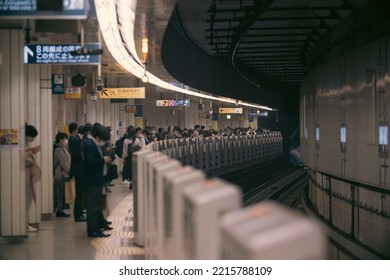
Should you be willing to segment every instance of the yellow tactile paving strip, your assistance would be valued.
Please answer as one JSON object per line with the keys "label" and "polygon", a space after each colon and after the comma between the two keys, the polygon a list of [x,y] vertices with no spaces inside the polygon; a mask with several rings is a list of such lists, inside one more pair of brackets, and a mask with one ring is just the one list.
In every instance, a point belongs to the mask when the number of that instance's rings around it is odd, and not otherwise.
{"label": "yellow tactile paving strip", "polygon": [[115,209],[111,213],[108,218],[112,223],[113,230],[105,233],[109,233],[112,235],[107,238],[96,238],[91,241],[92,246],[96,248],[96,254],[95,259],[102,260],[140,259],[144,259],[144,249],[135,245],[133,242],[134,233],[133,226],[134,215],[133,214],[133,194],[131,193],[123,199]]}

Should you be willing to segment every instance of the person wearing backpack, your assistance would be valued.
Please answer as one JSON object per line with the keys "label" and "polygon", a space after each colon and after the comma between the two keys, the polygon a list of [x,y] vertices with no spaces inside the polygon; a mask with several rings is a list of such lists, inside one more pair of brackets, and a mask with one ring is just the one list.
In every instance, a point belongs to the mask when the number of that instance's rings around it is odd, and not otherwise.
{"label": "person wearing backpack", "polygon": [[65,182],[69,177],[70,169],[71,157],[67,149],[68,141],[68,136],[62,132],[58,132],[55,138],[55,143],[53,153],[53,160],[54,186],[55,203],[56,213],[56,217],[69,217],[70,215],[64,212]]}
{"label": "person wearing backpack", "polygon": [[128,136],[129,130],[134,129],[134,126],[130,125],[127,130],[125,134],[115,142],[115,148],[114,146],[115,154],[120,158],[124,157],[123,156],[123,144],[125,139],[128,139]]}
{"label": "person wearing backpack", "polygon": [[125,136],[125,138],[123,142],[123,151],[121,156],[123,160],[123,167],[122,174],[123,184],[128,185],[130,189],[132,186],[132,146],[135,141],[136,135],[136,131],[133,127],[129,127]]}

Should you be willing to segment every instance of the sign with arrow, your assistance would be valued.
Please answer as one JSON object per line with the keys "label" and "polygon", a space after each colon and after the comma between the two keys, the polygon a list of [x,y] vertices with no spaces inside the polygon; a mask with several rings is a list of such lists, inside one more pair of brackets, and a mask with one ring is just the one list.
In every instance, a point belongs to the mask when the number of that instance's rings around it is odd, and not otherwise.
{"label": "sign with arrow", "polygon": [[189,107],[190,105],[190,99],[185,99],[181,100],[156,100],[156,106],[159,107],[168,107],[166,106],[173,107]]}
{"label": "sign with arrow", "polygon": [[102,92],[99,94],[99,98],[102,99],[145,99],[145,87],[141,87],[137,88],[104,88]]}
{"label": "sign with arrow", "polygon": [[238,107],[234,108],[219,108],[219,113],[222,114],[242,114],[243,112],[243,108],[241,107]]}
{"label": "sign with arrow", "polygon": [[[83,64],[92,65],[100,63],[100,55],[85,54],[75,55],[75,51],[76,52],[81,49],[81,44],[26,44],[24,47],[24,63],[29,64]],[[92,50],[100,50],[100,43],[88,43],[83,45],[85,49]]]}

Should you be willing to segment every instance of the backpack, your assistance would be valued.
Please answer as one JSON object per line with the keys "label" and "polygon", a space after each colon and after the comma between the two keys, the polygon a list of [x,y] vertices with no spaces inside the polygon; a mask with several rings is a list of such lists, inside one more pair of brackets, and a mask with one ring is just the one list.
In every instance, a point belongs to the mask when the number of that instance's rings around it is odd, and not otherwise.
{"label": "backpack", "polygon": [[135,141],[132,141],[132,142],[128,144],[128,153],[127,153],[130,158],[131,158],[133,153],[139,151],[141,148],[137,146],[134,145]]}
{"label": "backpack", "polygon": [[[53,149],[53,164],[54,162],[54,153],[57,148],[59,148],[63,149],[60,145],[56,144],[54,144]],[[53,178],[55,175],[55,171],[59,165],[60,163],[60,161],[58,161],[53,168]]]}
{"label": "backpack", "polygon": [[123,149],[123,145],[125,138],[125,136],[123,136],[115,142],[115,154],[120,158],[122,158]]}

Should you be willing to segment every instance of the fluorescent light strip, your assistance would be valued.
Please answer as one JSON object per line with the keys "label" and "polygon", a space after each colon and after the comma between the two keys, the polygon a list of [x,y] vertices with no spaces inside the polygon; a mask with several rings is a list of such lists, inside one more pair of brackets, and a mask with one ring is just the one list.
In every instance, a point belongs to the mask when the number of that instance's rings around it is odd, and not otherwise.
{"label": "fluorescent light strip", "polygon": [[[141,78],[145,74],[145,70],[135,50],[134,33],[134,29],[135,13],[137,0],[117,0],[95,0],[95,6],[100,28],[105,42],[111,54],[121,66],[135,76]],[[265,106],[239,101],[229,98],[212,96],[208,94],[200,93],[175,86],[164,81],[147,71],[146,74],[149,78],[149,82],[162,88],[205,99],[212,100],[254,108],[268,110],[272,111],[274,109]],[[116,2],[118,6],[118,15],[116,9]]]}

